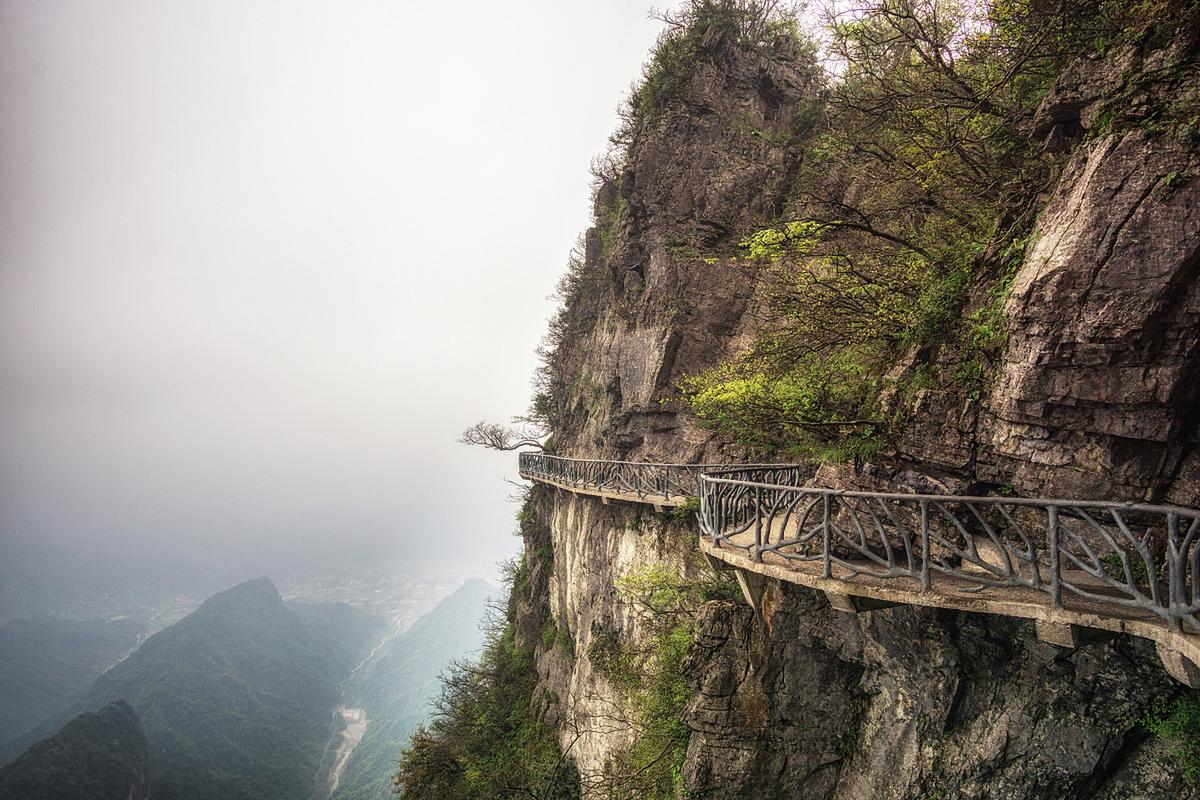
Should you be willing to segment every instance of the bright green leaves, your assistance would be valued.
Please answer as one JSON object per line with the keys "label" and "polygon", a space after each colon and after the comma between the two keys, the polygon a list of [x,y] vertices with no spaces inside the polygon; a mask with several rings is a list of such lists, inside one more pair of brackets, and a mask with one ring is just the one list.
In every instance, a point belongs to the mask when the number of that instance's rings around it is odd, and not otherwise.
{"label": "bright green leaves", "polygon": [[658,561],[617,579],[616,588],[623,601],[636,611],[645,636],[639,644],[623,637],[618,631],[594,625],[587,654],[594,669],[606,677],[623,693],[627,707],[633,710],[635,737],[631,748],[611,766],[604,792],[607,797],[646,800],[673,800],[684,796],[681,771],[690,733],[682,718],[691,690],[684,673],[684,665],[695,638],[697,616],[702,605],[713,597],[729,598],[731,590],[718,580],[686,578],[673,566]]}
{"label": "bright green leaves", "polygon": [[801,257],[811,254],[830,225],[808,221],[791,221],[778,226],[760,230],[742,239],[739,243],[750,258],[776,261],[786,255]]}
{"label": "bright green leaves", "polygon": [[750,358],[719,366],[685,380],[680,387],[691,411],[700,421],[745,446],[762,451],[785,449],[796,455],[823,460],[860,456],[877,450],[884,444],[872,406],[879,387],[877,354],[865,349],[843,350],[826,357],[815,354],[805,356],[783,372],[771,372]]}

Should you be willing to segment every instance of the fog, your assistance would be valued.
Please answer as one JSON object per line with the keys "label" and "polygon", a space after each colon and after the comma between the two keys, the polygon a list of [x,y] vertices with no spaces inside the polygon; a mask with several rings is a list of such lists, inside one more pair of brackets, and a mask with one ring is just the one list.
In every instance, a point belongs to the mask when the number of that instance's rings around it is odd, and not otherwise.
{"label": "fog", "polygon": [[604,150],[620,104],[659,30],[644,0],[597,3],[519,2],[420,3],[104,0],[0,2],[0,534],[8,545],[32,541],[243,562],[267,571],[271,564],[461,554],[465,560],[490,563],[513,552],[515,456],[471,449],[454,442],[461,429],[480,418],[503,419],[524,411],[554,284],[589,217],[588,162]]}

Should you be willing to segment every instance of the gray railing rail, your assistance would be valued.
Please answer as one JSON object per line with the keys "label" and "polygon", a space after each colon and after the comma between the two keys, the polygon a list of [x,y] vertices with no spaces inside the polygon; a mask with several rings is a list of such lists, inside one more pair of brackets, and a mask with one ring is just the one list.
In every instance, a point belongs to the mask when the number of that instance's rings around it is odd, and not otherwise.
{"label": "gray railing rail", "polygon": [[[521,452],[519,458],[519,469],[522,476],[564,485],[587,491],[629,495],[642,499],[672,500],[699,496],[699,477],[706,472],[715,473],[730,469],[730,465],[711,463],[662,463],[570,458],[534,452]],[[758,470],[757,475],[775,477],[774,469],[795,470],[794,465],[744,465],[744,468]]]}
{"label": "gray railing rail", "polygon": [[824,578],[851,581],[860,576],[881,580],[913,592],[977,592],[989,587],[1018,587],[1046,594],[1050,606],[1062,610],[1065,597],[1098,609],[1147,611],[1180,633],[1200,634],[1200,510],[1178,506],[1048,498],[986,497],[837,490],[805,485],[806,473],[791,465],[665,464],[577,459],[523,452],[519,463],[522,476],[597,493],[610,492],[641,498],[700,496],[700,530],[714,547],[742,547],[753,560],[817,569]]}

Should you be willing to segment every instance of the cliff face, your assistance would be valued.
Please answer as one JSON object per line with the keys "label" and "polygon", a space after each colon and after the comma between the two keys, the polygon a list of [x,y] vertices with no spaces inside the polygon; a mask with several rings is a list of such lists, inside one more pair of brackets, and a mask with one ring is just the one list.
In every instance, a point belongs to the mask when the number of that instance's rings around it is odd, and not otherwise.
{"label": "cliff face", "polygon": [[[1028,132],[1061,157],[1004,307],[1007,341],[987,390],[972,399],[935,384],[919,391],[887,457],[872,465],[814,464],[814,481],[837,487],[959,490],[1006,486],[1022,494],[1200,502],[1200,451],[1195,447],[1200,389],[1200,183],[1194,179],[1198,152],[1192,126],[1142,124],[1164,100],[1194,103],[1198,89],[1195,33],[1155,47],[1125,47],[1072,65],[1027,122]],[[683,668],[690,691],[684,714],[688,737],[679,783],[688,796],[716,798],[1196,798],[1166,746],[1137,725],[1150,707],[1179,693],[1146,642],[1120,637],[1065,651],[1037,641],[1029,622],[905,607],[847,616],[804,588],[769,581],[761,616],[736,603],[712,601],[700,608],[694,645]],[[737,460],[743,455],[688,418],[675,399],[675,383],[744,348],[764,326],[762,267],[736,257],[737,239],[778,217],[801,158],[791,139],[801,135],[813,87],[807,75],[770,57],[714,43],[684,88],[687,113],[669,114],[637,135],[619,181],[598,192],[598,227],[588,234],[587,267],[604,278],[586,289],[590,323],[562,358],[569,402],[553,441],[565,455],[672,461]],[[571,647],[538,645],[540,681],[559,701],[554,711],[563,747],[596,786],[633,740],[638,708],[593,662],[598,631],[645,645],[644,615],[618,586],[649,563],[664,562],[683,577],[697,575],[693,527],[640,509],[539,489],[533,505],[545,534],[527,545],[527,556],[544,572],[543,597],[523,610],[525,639],[534,642],[538,616],[550,615]]]}
{"label": "cliff face", "polygon": [[[1197,204],[1195,125],[1147,124],[1163,103],[1195,109],[1200,92],[1193,33],[1146,52],[1131,46],[1071,65],[1027,124],[1030,135],[1064,158],[1046,197],[1004,310],[1009,341],[984,398],[968,401],[933,387],[920,392],[907,429],[897,432],[893,461],[951,481],[1006,485],[1028,494],[1200,502],[1200,457],[1195,450],[1200,391],[1194,379],[1200,360],[1200,208]],[[587,291],[595,320],[571,347],[566,366],[571,406],[555,437],[562,452],[651,460],[717,458],[722,446],[682,412],[675,384],[744,348],[763,327],[767,312],[758,264],[740,257],[736,244],[744,234],[777,220],[797,180],[814,80],[803,68],[729,46],[714,46],[690,78],[682,107],[639,134],[618,181],[597,193],[598,226],[587,233],[586,265],[606,278]]]}
{"label": "cliff face", "polygon": [[653,127],[641,131],[621,172],[598,189],[596,214],[601,224],[587,232],[584,271],[598,276],[582,303],[595,317],[565,354],[564,383],[570,388],[565,420],[554,433],[561,451],[652,460],[717,457],[713,438],[678,411],[675,386],[680,379],[733,354],[756,333],[761,323],[756,301],[758,268],[733,253],[740,234],[779,214],[800,155],[789,144],[813,97],[813,76],[800,67],[712,41],[708,56],[688,78],[686,110],[666,111]]}
{"label": "cliff face", "polygon": [[1064,75],[1038,111],[1034,132],[1050,135],[1065,126],[1096,133],[1105,122],[1102,115],[1115,96],[1126,95],[1125,123],[1075,148],[1039,220],[1035,240],[1018,273],[1007,307],[1011,340],[995,386],[982,413],[980,472],[1000,483],[1002,475],[1021,487],[1040,488],[1048,495],[1163,498],[1191,506],[1200,502],[1198,434],[1200,339],[1200,191],[1193,177],[1199,155],[1192,127],[1141,125],[1153,104],[1168,101],[1194,108],[1200,88],[1195,66],[1196,33],[1144,54],[1128,47],[1103,59],[1082,61]]}

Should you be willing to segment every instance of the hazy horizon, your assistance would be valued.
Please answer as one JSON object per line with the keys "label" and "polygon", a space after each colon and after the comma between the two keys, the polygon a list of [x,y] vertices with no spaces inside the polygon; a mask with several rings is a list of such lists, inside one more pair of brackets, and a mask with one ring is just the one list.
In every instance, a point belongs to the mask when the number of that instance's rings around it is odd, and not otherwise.
{"label": "hazy horizon", "polygon": [[450,10],[426,4],[51,2],[0,0],[0,498],[0,535],[9,545],[28,541],[260,564],[441,556],[456,552],[480,564],[513,554],[515,455],[472,450],[454,442],[460,430],[480,418],[502,419],[524,411],[552,291],[572,245],[590,219],[588,162],[605,149],[617,112],[659,29],[642,0],[575,7],[547,2],[467,3]]}

